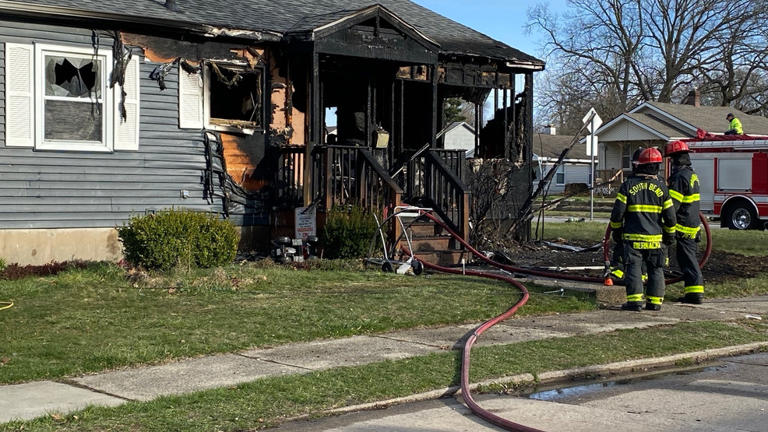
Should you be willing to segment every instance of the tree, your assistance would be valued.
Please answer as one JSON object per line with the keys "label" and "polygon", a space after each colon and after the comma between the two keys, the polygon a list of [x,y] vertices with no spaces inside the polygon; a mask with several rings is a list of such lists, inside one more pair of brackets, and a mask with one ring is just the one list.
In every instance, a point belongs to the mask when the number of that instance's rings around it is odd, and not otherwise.
{"label": "tree", "polygon": [[585,111],[576,105],[604,106],[604,112],[614,115],[632,108],[640,102],[653,100],[667,102],[684,95],[693,87],[700,87],[705,99],[719,104],[749,107],[752,112],[765,111],[767,65],[764,59],[768,53],[765,21],[768,16],[768,2],[760,0],[606,0],[599,2],[588,0],[569,0],[569,11],[559,16],[551,14],[545,6],[538,6],[529,10],[529,30],[545,35],[549,70],[544,87],[548,89],[539,100],[539,108],[554,115],[554,107],[571,109],[561,116],[561,125],[574,123],[573,115],[580,119]]}
{"label": "tree", "polygon": [[467,104],[460,98],[445,98],[443,105],[443,127],[447,126],[455,122],[467,121],[468,119],[465,115],[465,110],[463,106]]}

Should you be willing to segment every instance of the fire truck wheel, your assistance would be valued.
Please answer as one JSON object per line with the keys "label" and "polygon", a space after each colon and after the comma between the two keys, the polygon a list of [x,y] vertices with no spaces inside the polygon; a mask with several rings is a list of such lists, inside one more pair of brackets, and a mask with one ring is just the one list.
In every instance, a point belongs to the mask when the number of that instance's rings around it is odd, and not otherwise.
{"label": "fire truck wheel", "polygon": [[739,202],[730,206],[726,220],[730,229],[741,230],[746,230],[754,227],[758,219],[753,209],[746,203]]}

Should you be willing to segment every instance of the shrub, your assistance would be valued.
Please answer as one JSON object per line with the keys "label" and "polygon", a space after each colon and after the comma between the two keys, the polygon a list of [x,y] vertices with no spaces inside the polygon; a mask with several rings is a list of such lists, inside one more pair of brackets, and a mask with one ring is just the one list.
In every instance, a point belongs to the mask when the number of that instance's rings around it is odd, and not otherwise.
{"label": "shrub", "polygon": [[328,213],[325,225],[321,233],[320,239],[324,250],[324,256],[331,259],[344,258],[363,258],[368,252],[371,241],[377,230],[377,225],[372,215],[358,207],[347,208],[334,208]]}
{"label": "shrub", "polygon": [[117,228],[119,237],[124,246],[126,259],[132,264],[150,269],[166,270],[179,266],[190,267],[195,266],[207,268],[227,264],[233,260],[237,251],[238,233],[232,224],[211,214],[186,210],[171,209],[144,216],[135,216],[126,224]]}

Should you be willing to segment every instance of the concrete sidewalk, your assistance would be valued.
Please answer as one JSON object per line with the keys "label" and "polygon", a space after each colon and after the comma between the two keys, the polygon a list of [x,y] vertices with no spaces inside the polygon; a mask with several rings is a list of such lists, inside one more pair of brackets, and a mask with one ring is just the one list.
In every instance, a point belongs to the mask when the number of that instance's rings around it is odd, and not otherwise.
{"label": "concrete sidewalk", "polygon": [[[424,355],[430,353],[461,348],[464,339],[477,325],[462,325],[401,331],[371,336],[358,336],[341,339],[291,344],[265,349],[261,349],[189,359],[163,365],[113,371],[54,381],[43,381],[12,385],[0,386],[0,423],[18,419],[30,419],[53,412],[66,413],[92,405],[116,406],[129,401],[148,401],[160,396],[188,393],[208,389],[235,385],[271,376],[304,373],[337,367],[358,365]],[[608,332],[619,329],[642,328],[688,321],[718,320],[725,321],[768,316],[768,295],[753,298],[711,300],[700,306],[667,303],[661,312],[624,312],[616,310],[606,310],[577,314],[513,318],[496,326],[481,337],[477,345],[509,344],[526,341]]]}

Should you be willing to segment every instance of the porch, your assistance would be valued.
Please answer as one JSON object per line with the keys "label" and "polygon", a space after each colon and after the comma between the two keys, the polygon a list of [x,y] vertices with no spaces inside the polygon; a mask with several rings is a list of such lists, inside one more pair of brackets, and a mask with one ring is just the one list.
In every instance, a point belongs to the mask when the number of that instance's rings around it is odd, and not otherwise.
{"label": "porch", "polygon": [[[504,59],[443,52],[438,44],[378,5],[321,27],[296,32],[280,69],[285,71],[291,109],[303,113],[301,117],[286,118],[286,127],[303,135],[303,144],[272,141],[277,155],[277,167],[273,183],[273,208],[289,211],[297,207],[315,206],[321,214],[337,206],[356,205],[379,213],[405,203],[432,208],[455,231],[465,238],[469,237],[471,210],[470,169],[464,150],[444,150],[441,131],[445,125],[444,100],[457,97],[474,108],[471,121],[475,125],[474,156],[483,159],[509,159],[520,167],[519,181],[529,186],[521,189],[530,193],[532,178],[531,164],[533,72],[541,68],[514,63]],[[327,134],[327,114],[336,111],[337,134]],[[484,109],[490,96],[494,99],[491,120],[485,121]],[[292,231],[276,220],[272,227],[285,233]]]}

